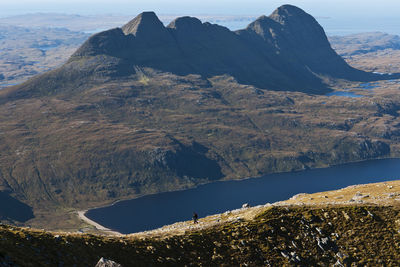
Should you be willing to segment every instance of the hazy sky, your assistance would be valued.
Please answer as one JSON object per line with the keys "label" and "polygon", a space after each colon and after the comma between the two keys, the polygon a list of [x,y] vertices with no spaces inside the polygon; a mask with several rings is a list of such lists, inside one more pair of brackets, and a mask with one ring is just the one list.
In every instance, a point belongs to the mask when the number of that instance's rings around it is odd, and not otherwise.
{"label": "hazy sky", "polygon": [[400,0],[394,0],[295,0],[293,1],[263,0],[170,0],[63,0],[0,0],[0,16],[19,14],[42,12],[48,12],[84,14],[114,13],[118,14],[131,14],[133,15],[145,10],[153,10],[161,14],[234,14],[253,15],[270,14],[276,7],[287,3],[296,5],[311,13],[316,16],[349,17],[371,17],[398,16],[400,12]]}
{"label": "hazy sky", "polygon": [[284,1],[278,0],[157,0],[0,0],[0,17],[22,14],[43,12],[48,13],[62,13],[86,15],[111,14],[117,14],[128,15],[133,17],[144,11],[154,11],[160,15],[250,15],[255,16],[268,15],[279,6],[285,4],[294,4],[317,18],[329,35],[339,35],[362,32],[380,31],[400,35],[400,0],[288,0]]}

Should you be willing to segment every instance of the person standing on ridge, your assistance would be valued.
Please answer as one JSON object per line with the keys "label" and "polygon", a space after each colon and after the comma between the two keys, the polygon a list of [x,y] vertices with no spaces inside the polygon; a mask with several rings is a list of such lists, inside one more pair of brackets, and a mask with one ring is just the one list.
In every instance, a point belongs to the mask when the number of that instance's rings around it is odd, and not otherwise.
{"label": "person standing on ridge", "polygon": [[196,224],[198,223],[198,214],[195,212],[193,212],[193,223]]}

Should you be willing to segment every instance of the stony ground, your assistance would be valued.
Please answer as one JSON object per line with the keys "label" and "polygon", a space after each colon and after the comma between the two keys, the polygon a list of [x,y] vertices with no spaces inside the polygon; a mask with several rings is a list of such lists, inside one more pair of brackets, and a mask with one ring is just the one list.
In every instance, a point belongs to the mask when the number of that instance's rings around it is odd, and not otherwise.
{"label": "stony ground", "polygon": [[400,181],[390,181],[390,182],[356,185],[351,186],[338,190],[324,192],[312,194],[299,194],[294,196],[290,199],[280,203],[291,205],[337,205],[366,204],[370,205],[373,204],[381,206],[400,206]]}

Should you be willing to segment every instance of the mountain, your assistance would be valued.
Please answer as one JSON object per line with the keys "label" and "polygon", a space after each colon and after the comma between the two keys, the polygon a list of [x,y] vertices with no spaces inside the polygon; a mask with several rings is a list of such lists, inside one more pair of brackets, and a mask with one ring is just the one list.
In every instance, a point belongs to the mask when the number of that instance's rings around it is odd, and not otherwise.
{"label": "mountain", "polygon": [[25,84],[13,92],[21,96],[22,91],[28,95],[45,94],[63,91],[86,84],[94,79],[124,77],[134,74],[136,68],[147,67],[179,75],[198,74],[206,78],[226,74],[233,76],[239,83],[253,85],[260,88],[274,90],[297,91],[319,94],[323,94],[330,91],[323,79],[330,78],[367,81],[385,78],[373,74],[360,71],[351,67],[332,49],[322,28],[314,18],[297,7],[286,5],[279,8],[268,17],[262,16],[252,23],[246,29],[233,32],[226,28],[215,24],[203,23],[196,18],[186,17],[178,18],[165,27],[153,12],[144,12],[122,27],[98,33],[87,40],[71,57],[66,65]]}
{"label": "mountain", "polygon": [[51,229],[77,229],[82,224],[71,211],[108,204],[116,200],[187,188],[218,180],[238,179],[271,173],[299,170],[368,159],[398,156],[400,135],[397,118],[400,107],[400,97],[393,85],[385,84],[385,89],[374,95],[371,90],[359,92],[365,97],[354,99],[323,95],[331,90],[324,81],[328,80],[354,87],[360,85],[350,80],[388,79],[388,75],[376,75],[352,69],[332,50],[322,29],[312,17],[296,7],[286,5],[279,8],[268,17],[262,16],[242,30],[233,32],[222,26],[200,22],[197,18],[186,17],[178,18],[165,27],[152,12],[144,12],[121,28],[116,28],[93,35],[73,54],[66,64],[57,69],[35,77],[20,85],[0,90],[0,189],[8,206],[24,207],[24,216],[18,217],[8,208],[2,220]]}

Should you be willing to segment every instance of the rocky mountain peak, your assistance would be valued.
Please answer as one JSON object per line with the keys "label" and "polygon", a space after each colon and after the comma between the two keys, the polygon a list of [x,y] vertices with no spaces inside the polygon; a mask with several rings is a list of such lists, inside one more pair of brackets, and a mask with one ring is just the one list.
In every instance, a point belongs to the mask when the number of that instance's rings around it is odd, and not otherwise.
{"label": "rocky mountain peak", "polygon": [[275,10],[269,17],[270,19],[278,24],[282,30],[281,36],[284,36],[289,40],[293,41],[301,46],[306,50],[311,51],[310,46],[318,49],[331,50],[329,42],[323,29],[314,17],[297,7],[290,5],[283,5]]}
{"label": "rocky mountain peak", "polygon": [[197,31],[198,30],[202,27],[202,22],[198,19],[194,17],[186,16],[182,17],[180,17],[172,21],[167,27],[168,28],[185,31],[189,31],[193,30]]}
{"label": "rocky mountain peak", "polygon": [[165,30],[165,28],[161,21],[159,19],[154,12],[143,12],[130,21],[122,27],[122,31],[123,31],[125,35],[127,35],[131,34],[137,37],[147,34],[152,33],[156,33]]}
{"label": "rocky mountain peak", "polygon": [[292,21],[300,19],[302,20],[307,19],[305,20],[310,19],[314,20],[313,17],[301,9],[295,6],[291,5],[282,5],[273,12],[269,17],[279,23],[284,25],[285,24]]}
{"label": "rocky mountain peak", "polygon": [[[291,42],[300,44],[307,43],[314,44],[317,40],[317,45],[326,48],[329,44],[323,29],[313,17],[298,7],[290,5],[283,5],[275,10],[270,16],[261,16],[248,26],[246,30],[249,30],[254,32],[268,42],[280,41],[279,47],[287,45]],[[300,47],[290,47],[291,50],[295,50]]]}

